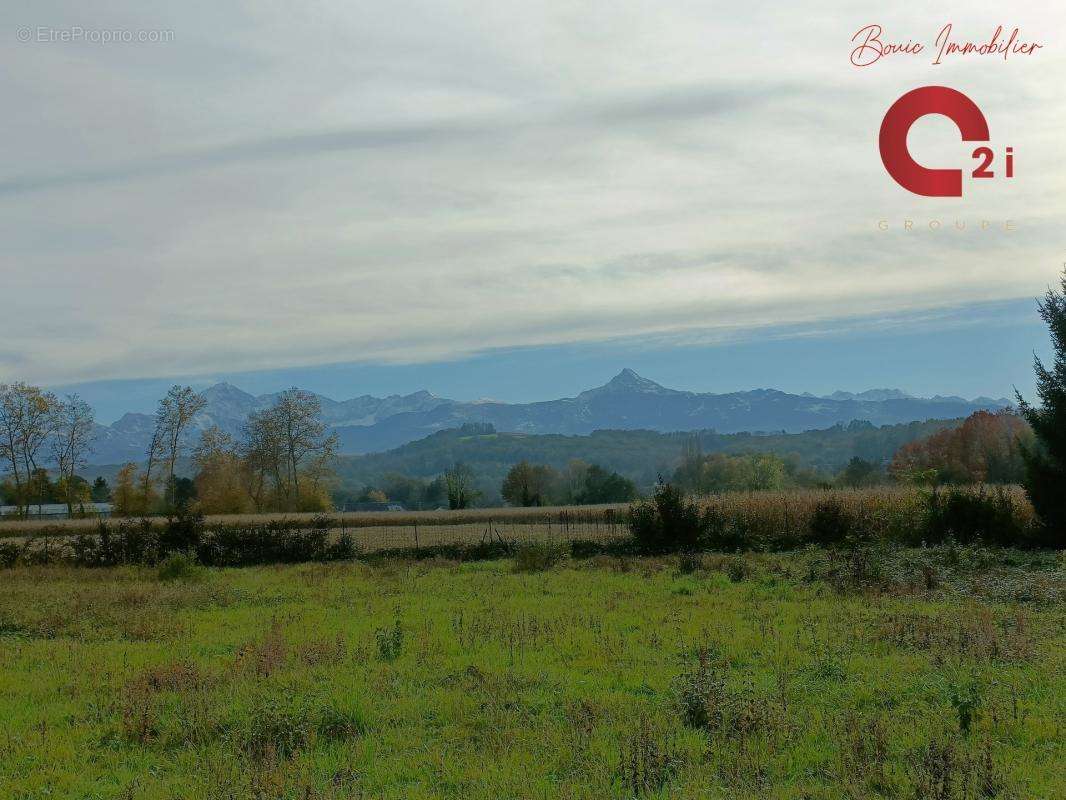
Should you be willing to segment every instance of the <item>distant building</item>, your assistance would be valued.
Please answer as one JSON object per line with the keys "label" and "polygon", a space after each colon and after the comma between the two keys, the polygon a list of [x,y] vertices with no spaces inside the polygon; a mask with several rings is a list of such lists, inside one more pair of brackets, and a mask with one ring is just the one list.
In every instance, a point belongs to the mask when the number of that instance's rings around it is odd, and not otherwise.
{"label": "distant building", "polygon": [[[65,519],[69,516],[66,504],[31,504],[29,508],[29,519]],[[75,515],[81,514],[83,509],[86,515],[95,515],[106,517],[111,516],[112,504],[108,503],[90,503],[75,504]],[[0,517],[14,516],[18,510],[16,506],[6,505],[0,507]]]}

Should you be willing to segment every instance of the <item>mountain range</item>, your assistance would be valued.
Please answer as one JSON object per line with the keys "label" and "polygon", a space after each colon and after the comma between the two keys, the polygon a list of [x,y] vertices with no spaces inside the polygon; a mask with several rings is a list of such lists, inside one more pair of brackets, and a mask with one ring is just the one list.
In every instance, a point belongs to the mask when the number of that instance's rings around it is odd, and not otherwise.
{"label": "mountain range", "polygon": [[[647,430],[660,432],[713,430],[719,433],[756,432],[799,432],[862,420],[878,425],[963,417],[981,409],[999,409],[1009,404],[1006,399],[945,397],[920,398],[892,389],[878,389],[857,393],[839,391],[824,397],[765,389],[718,394],[670,389],[625,369],[603,386],[584,391],[572,398],[526,403],[450,400],[424,391],[381,398],[366,395],[339,402],[319,395],[323,420],[338,437],[339,452],[348,455],[384,451],[466,423],[489,423],[500,432],[583,435],[598,430]],[[207,406],[194,420],[191,436],[213,425],[238,436],[249,413],[272,406],[277,394],[255,396],[227,383],[219,383],[203,391]],[[102,464],[142,460],[155,423],[151,414],[127,413],[110,426],[97,425],[92,462]]]}

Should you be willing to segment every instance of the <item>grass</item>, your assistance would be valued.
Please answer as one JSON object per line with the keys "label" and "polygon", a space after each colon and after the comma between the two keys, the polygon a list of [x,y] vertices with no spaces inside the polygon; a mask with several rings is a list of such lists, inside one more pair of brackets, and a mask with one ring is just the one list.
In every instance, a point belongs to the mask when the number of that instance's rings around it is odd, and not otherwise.
{"label": "grass", "polygon": [[377,561],[201,571],[197,580],[164,580],[157,569],[20,566],[0,573],[0,797],[157,799],[346,798],[1053,798],[1066,796],[1066,681],[1066,564],[1060,555],[953,547],[834,555],[826,551],[640,559],[599,556],[588,560],[530,558],[531,564]]}

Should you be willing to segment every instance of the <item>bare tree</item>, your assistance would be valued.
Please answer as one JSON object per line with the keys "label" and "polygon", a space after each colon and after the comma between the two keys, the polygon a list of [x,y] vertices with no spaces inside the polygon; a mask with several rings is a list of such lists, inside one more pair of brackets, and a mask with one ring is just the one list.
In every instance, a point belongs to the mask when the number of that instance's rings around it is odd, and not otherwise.
{"label": "bare tree", "polygon": [[147,456],[147,464],[145,472],[145,494],[147,498],[151,477],[151,470],[157,460],[162,460],[166,468],[165,494],[168,504],[172,502],[175,467],[184,449],[184,436],[192,420],[206,406],[206,398],[188,386],[174,385],[160,402],[155,415],[155,428]]}
{"label": "bare tree", "polygon": [[58,418],[56,411],[58,402],[54,394],[42,391],[36,387],[20,382],[0,385],[0,457],[6,464],[15,482],[16,500],[20,515],[28,516],[30,500],[29,494],[32,478],[38,467],[38,454],[41,448],[55,432]]}
{"label": "bare tree", "polygon": [[320,401],[313,394],[294,388],[281,393],[273,407],[254,413],[250,416],[244,433],[243,456],[254,485],[249,490],[259,507],[263,502],[263,491],[268,476],[273,484],[277,504],[289,510],[298,508],[302,500],[301,477],[308,477],[317,490],[327,473],[336,451],[336,436],[326,436],[326,426],[322,422]]}
{"label": "bare tree", "polygon": [[293,491],[293,496],[298,503],[300,496],[299,476],[302,463],[309,456],[328,461],[334,455],[336,447],[336,436],[325,437],[326,426],[321,421],[321,403],[315,395],[297,388],[293,388],[281,393],[273,411],[276,416],[286,459],[286,467]]}
{"label": "bare tree", "polygon": [[52,439],[53,456],[59,471],[69,515],[73,516],[74,496],[74,481],[76,477],[76,471],[86,463],[86,458],[91,449],[95,421],[91,407],[75,393],[57,403],[55,433]]}
{"label": "bare tree", "polygon": [[266,510],[268,481],[273,485],[275,498],[280,499],[284,490],[282,475],[283,453],[282,440],[273,409],[261,410],[250,415],[244,428],[240,450],[247,482],[246,487],[258,511]]}

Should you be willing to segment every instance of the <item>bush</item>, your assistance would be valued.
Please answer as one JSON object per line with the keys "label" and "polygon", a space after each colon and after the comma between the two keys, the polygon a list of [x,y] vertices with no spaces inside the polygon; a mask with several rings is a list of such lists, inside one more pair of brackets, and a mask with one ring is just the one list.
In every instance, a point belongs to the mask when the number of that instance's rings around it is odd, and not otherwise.
{"label": "bush", "polygon": [[859,533],[856,516],[837,499],[831,498],[818,503],[812,514],[809,525],[809,542],[827,546],[840,545],[857,537]]}
{"label": "bush", "polygon": [[1024,546],[1028,543],[1026,526],[1020,521],[1010,496],[1003,489],[989,490],[981,486],[977,491],[957,488],[945,490],[934,490],[929,496],[924,530],[926,541],[935,545],[950,540],[964,544],[979,542],[989,545],[1014,546]]}
{"label": "bush", "polygon": [[550,569],[566,557],[569,549],[566,544],[539,542],[518,545],[515,550],[515,560],[514,571],[519,572],[531,572],[544,571]]}
{"label": "bush", "polygon": [[12,542],[0,542],[0,567],[13,567],[19,562],[22,551],[22,548]]}
{"label": "bush", "polygon": [[696,501],[687,499],[681,490],[660,480],[652,498],[636,505],[630,511],[629,528],[637,552],[643,555],[658,555],[677,552],[695,552],[707,546],[713,521],[710,510],[703,511]]}
{"label": "bush", "polygon": [[165,557],[167,553],[192,551],[200,546],[204,532],[204,516],[199,512],[191,512],[183,505],[174,516],[168,518],[165,526],[158,536],[160,556]]}
{"label": "bush", "polygon": [[204,570],[197,562],[193,555],[182,553],[173,553],[164,560],[158,567],[158,578],[162,581],[182,580],[186,581],[201,580],[204,576]]}
{"label": "bush", "polygon": [[724,571],[732,583],[739,583],[754,576],[755,571],[751,563],[745,557],[739,556],[730,556],[724,565]]}

